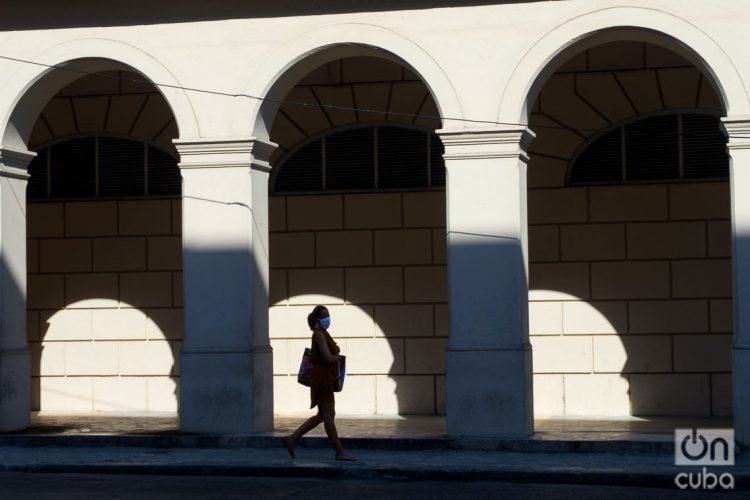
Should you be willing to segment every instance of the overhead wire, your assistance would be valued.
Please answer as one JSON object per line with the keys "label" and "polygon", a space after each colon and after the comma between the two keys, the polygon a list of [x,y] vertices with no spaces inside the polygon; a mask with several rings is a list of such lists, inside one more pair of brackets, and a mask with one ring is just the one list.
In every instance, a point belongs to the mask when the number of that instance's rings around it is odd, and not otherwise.
{"label": "overhead wire", "polygon": [[[274,104],[321,108],[326,109],[361,113],[384,114],[391,116],[398,116],[415,119],[428,119],[479,124],[530,127],[529,124],[444,116],[389,111],[339,105],[288,100],[257,96],[246,93],[235,93],[169,84],[96,72],[92,72],[65,66],[61,64],[57,65],[48,64],[4,55],[0,55],[0,59],[54,69],[72,72],[87,76],[152,85],[158,88],[177,90],[234,98],[246,98],[262,102],[270,102]],[[532,125],[536,128],[545,128],[580,131],[585,132],[598,132],[605,129],[567,127],[556,125]]]}
{"label": "overhead wire", "polygon": [[[245,98],[262,102],[270,102],[275,104],[317,108],[330,110],[347,111],[359,113],[384,114],[415,119],[424,119],[479,124],[551,129],[579,132],[599,133],[609,129],[607,128],[570,127],[558,125],[531,124],[466,118],[389,111],[339,105],[279,99],[258,96],[246,93],[235,93],[156,82],[134,78],[113,75],[100,72],[92,72],[70,67],[60,64],[56,65],[43,63],[15,57],[0,55],[0,59],[54,69],[72,72],[82,75],[149,85],[160,88],[184,91],[233,98]],[[732,138],[745,139],[750,139],[750,136],[733,135]]]}

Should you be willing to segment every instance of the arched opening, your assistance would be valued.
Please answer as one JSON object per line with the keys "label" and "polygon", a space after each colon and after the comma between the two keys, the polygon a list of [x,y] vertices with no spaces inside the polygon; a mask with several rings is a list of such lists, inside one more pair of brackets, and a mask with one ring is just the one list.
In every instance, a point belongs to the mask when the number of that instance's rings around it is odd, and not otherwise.
{"label": "arched opening", "polygon": [[339,414],[378,415],[444,415],[445,353],[448,333],[447,306],[444,168],[441,142],[433,132],[441,126],[438,107],[426,83],[403,61],[363,47],[353,56],[350,47],[334,47],[315,55],[322,61],[314,65],[302,60],[304,72],[293,66],[277,85],[287,89],[279,109],[260,111],[271,140],[279,146],[271,161],[273,168],[270,185],[270,334],[274,355],[274,410],[277,415],[293,415],[307,412],[308,393],[295,381],[300,356],[311,340],[305,318],[315,304],[328,305],[333,319],[331,332],[348,358],[347,389],[336,399]]}
{"label": "arched opening", "polygon": [[179,370],[177,361],[182,339],[181,179],[172,140],[178,136],[177,120],[160,90],[132,68],[110,61],[88,60],[79,69],[52,69],[29,89],[14,111],[6,134],[21,139],[28,149],[38,154],[28,167],[30,175],[27,188],[27,334],[32,364],[32,410],[47,413],[167,412],[174,415],[178,409]]}
{"label": "arched opening", "polygon": [[530,331],[534,354],[535,415],[671,416],[727,419],[732,413],[731,365],[732,325],[731,244],[728,160],[718,118],[727,114],[710,72],[682,50],[672,50],[649,32],[632,30],[623,41],[609,36],[603,44],[593,37],[569,48],[546,68],[529,103],[529,125],[538,134],[530,149],[528,193],[530,284]]}

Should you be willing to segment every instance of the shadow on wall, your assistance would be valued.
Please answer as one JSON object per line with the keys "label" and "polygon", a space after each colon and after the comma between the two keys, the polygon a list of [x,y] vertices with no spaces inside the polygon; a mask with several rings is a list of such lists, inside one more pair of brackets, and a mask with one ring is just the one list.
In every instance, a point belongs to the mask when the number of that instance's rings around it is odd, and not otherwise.
{"label": "shadow on wall", "polygon": [[[178,408],[179,380],[179,357],[181,329],[177,330],[174,316],[161,314],[158,309],[141,310],[123,302],[118,309],[88,309],[94,301],[100,303],[118,300],[104,297],[92,297],[56,310],[39,310],[39,339],[29,339],[32,362],[32,410],[59,412],[176,412]],[[30,325],[29,331],[34,331],[35,325]],[[29,316],[35,319],[38,315],[33,313]]]}
{"label": "shadow on wall", "polygon": [[181,265],[181,244],[179,214],[174,211],[180,202],[171,200],[109,201],[28,203],[27,269],[28,273],[27,335],[32,356],[33,378],[33,410],[49,411],[104,412],[110,411],[173,412],[178,411],[177,388],[179,380],[178,356],[183,336]]}
{"label": "shadow on wall", "polygon": [[[447,286],[445,259],[445,210],[434,213],[428,207],[445,205],[444,193],[362,194],[273,197],[271,208],[271,341],[273,346],[277,414],[292,414],[306,411],[309,405],[309,393],[295,381],[303,349],[309,347],[311,338],[306,319],[315,304],[321,303],[329,308],[332,318],[331,334],[348,358],[348,378],[338,406],[340,413],[371,415],[444,414],[445,352],[448,334],[447,315]],[[432,221],[420,215],[429,212]],[[428,208],[418,212],[413,207]]]}
{"label": "shadow on wall", "polygon": [[[530,263],[530,316],[536,375],[535,384],[537,406],[550,413],[615,415],[656,416],[660,415],[719,416],[732,415],[731,361],[732,333],[731,266],[728,258],[729,234],[725,237],[727,258],[706,258],[706,221],[665,223],[631,223],[625,224],[560,226],[569,233],[553,238],[592,253],[627,239],[631,260],[560,262]],[[692,233],[703,258],[672,258],[664,251],[694,252],[685,248],[688,229]],[[638,259],[636,250],[648,248],[662,253],[660,258]],[[607,228],[613,229],[607,242],[592,236]],[[570,240],[574,232],[578,234],[576,243]],[[698,184],[679,188],[699,189]],[[541,244],[541,237],[530,245]],[[612,237],[619,230],[624,235]]]}
{"label": "shadow on wall", "polygon": [[161,198],[119,200],[109,199],[34,201],[27,204],[26,222],[28,231],[26,269],[28,276],[27,325],[32,361],[32,410],[57,412],[111,412],[115,411],[174,412],[178,410],[177,384],[179,375],[177,361],[182,338],[181,231],[179,200]]}
{"label": "shadow on wall", "polygon": [[[14,245],[12,238],[7,237],[7,230],[0,249],[0,315],[2,319],[0,326],[0,432],[13,431],[25,428],[29,421],[28,405],[31,397],[29,390],[28,378],[30,372],[29,357],[17,354],[26,347],[25,333],[23,328],[25,296],[21,291],[17,274],[22,257],[19,260],[19,254],[14,252],[20,245]],[[0,178],[0,184],[8,180]]]}
{"label": "shadow on wall", "polygon": [[146,25],[153,24],[278,17],[421,9],[448,7],[522,3],[542,0],[389,0],[364,4],[343,0],[322,0],[312,3],[307,0],[289,0],[282,3],[265,0],[224,0],[207,3],[188,3],[178,0],[162,0],[157,5],[147,0],[111,0],[103,10],[101,4],[93,0],[81,0],[76,3],[76,8],[65,7],[58,2],[48,1],[41,9],[38,2],[31,6],[24,2],[14,2],[13,8],[8,8],[0,20],[0,30],[24,30],[81,27]]}
{"label": "shadow on wall", "polygon": [[[330,311],[332,322],[329,332],[347,358],[347,376],[343,393],[337,394],[337,412],[349,415],[427,415],[444,414],[444,363],[446,338],[434,338],[430,331],[433,313],[431,305],[408,306],[410,319],[403,319],[402,312],[395,312],[388,305],[380,309],[375,317],[372,306],[351,304],[341,305],[340,298],[321,301]],[[307,412],[309,405],[309,389],[297,384],[295,376],[305,347],[310,347],[312,335],[307,326],[306,317],[314,305],[294,307],[299,310],[283,321],[295,324],[295,339],[273,339],[276,376],[273,383],[278,384],[276,400],[277,413],[290,415]],[[356,325],[370,325],[378,333],[366,336]],[[405,366],[406,350],[415,350],[408,357],[412,362],[420,364],[409,369]],[[402,337],[407,332],[422,332],[423,337]],[[420,344],[429,344],[422,352]],[[438,326],[447,330],[447,324]],[[281,367],[288,364],[288,370]]]}

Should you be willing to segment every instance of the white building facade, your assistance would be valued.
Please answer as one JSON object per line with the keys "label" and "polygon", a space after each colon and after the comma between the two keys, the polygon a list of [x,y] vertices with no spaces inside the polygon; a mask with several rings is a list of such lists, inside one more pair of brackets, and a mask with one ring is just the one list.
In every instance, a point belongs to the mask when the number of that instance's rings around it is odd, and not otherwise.
{"label": "white building facade", "polygon": [[350,8],[335,3],[260,12],[251,6],[174,11],[165,4],[141,16],[139,4],[113,7],[110,14],[50,12],[33,18],[30,5],[16,8],[0,30],[0,431],[28,427],[30,412],[179,411],[182,431],[248,434],[272,429],[274,415],[306,412],[308,392],[296,383],[296,366],[309,339],[305,317],[316,303],[330,307],[333,333],[348,358],[346,389],[337,400],[339,413],[446,415],[450,436],[522,437],[532,434],[534,415],[734,416],[737,440],[750,443],[750,312],[748,275],[750,206],[741,195],[750,162],[750,109],[743,1],[573,1],[541,2],[395,2],[402,7]]}

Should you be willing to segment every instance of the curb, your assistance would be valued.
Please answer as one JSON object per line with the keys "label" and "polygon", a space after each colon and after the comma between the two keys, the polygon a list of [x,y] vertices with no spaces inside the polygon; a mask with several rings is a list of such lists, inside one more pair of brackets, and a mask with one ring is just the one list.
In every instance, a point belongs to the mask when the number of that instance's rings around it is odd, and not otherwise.
{"label": "curb", "polygon": [[[403,469],[392,467],[352,466],[333,467],[323,466],[233,466],[211,465],[164,465],[126,464],[104,465],[22,465],[0,466],[0,472],[33,473],[64,473],[138,475],[180,475],[313,478],[321,479],[396,480],[447,481],[490,481],[543,484],[567,484],[667,488],[675,488],[675,471],[646,472],[573,470],[569,468],[538,470],[490,470],[438,468],[432,469]],[[735,475],[735,490],[750,487],[750,474]]]}
{"label": "curb", "polygon": [[[672,441],[586,440],[555,440],[535,438],[521,439],[443,438],[406,439],[402,438],[342,438],[342,442],[347,448],[367,450],[408,451],[439,450],[496,451],[528,453],[643,453],[672,454],[675,446]],[[99,447],[104,446],[162,448],[273,448],[279,446],[278,436],[229,435],[197,435],[181,434],[157,436],[153,435],[72,435],[59,436],[18,434],[14,435],[0,435],[0,446],[37,447],[47,446],[64,447]],[[326,437],[305,437],[299,446],[310,448],[322,448],[330,446]]]}

